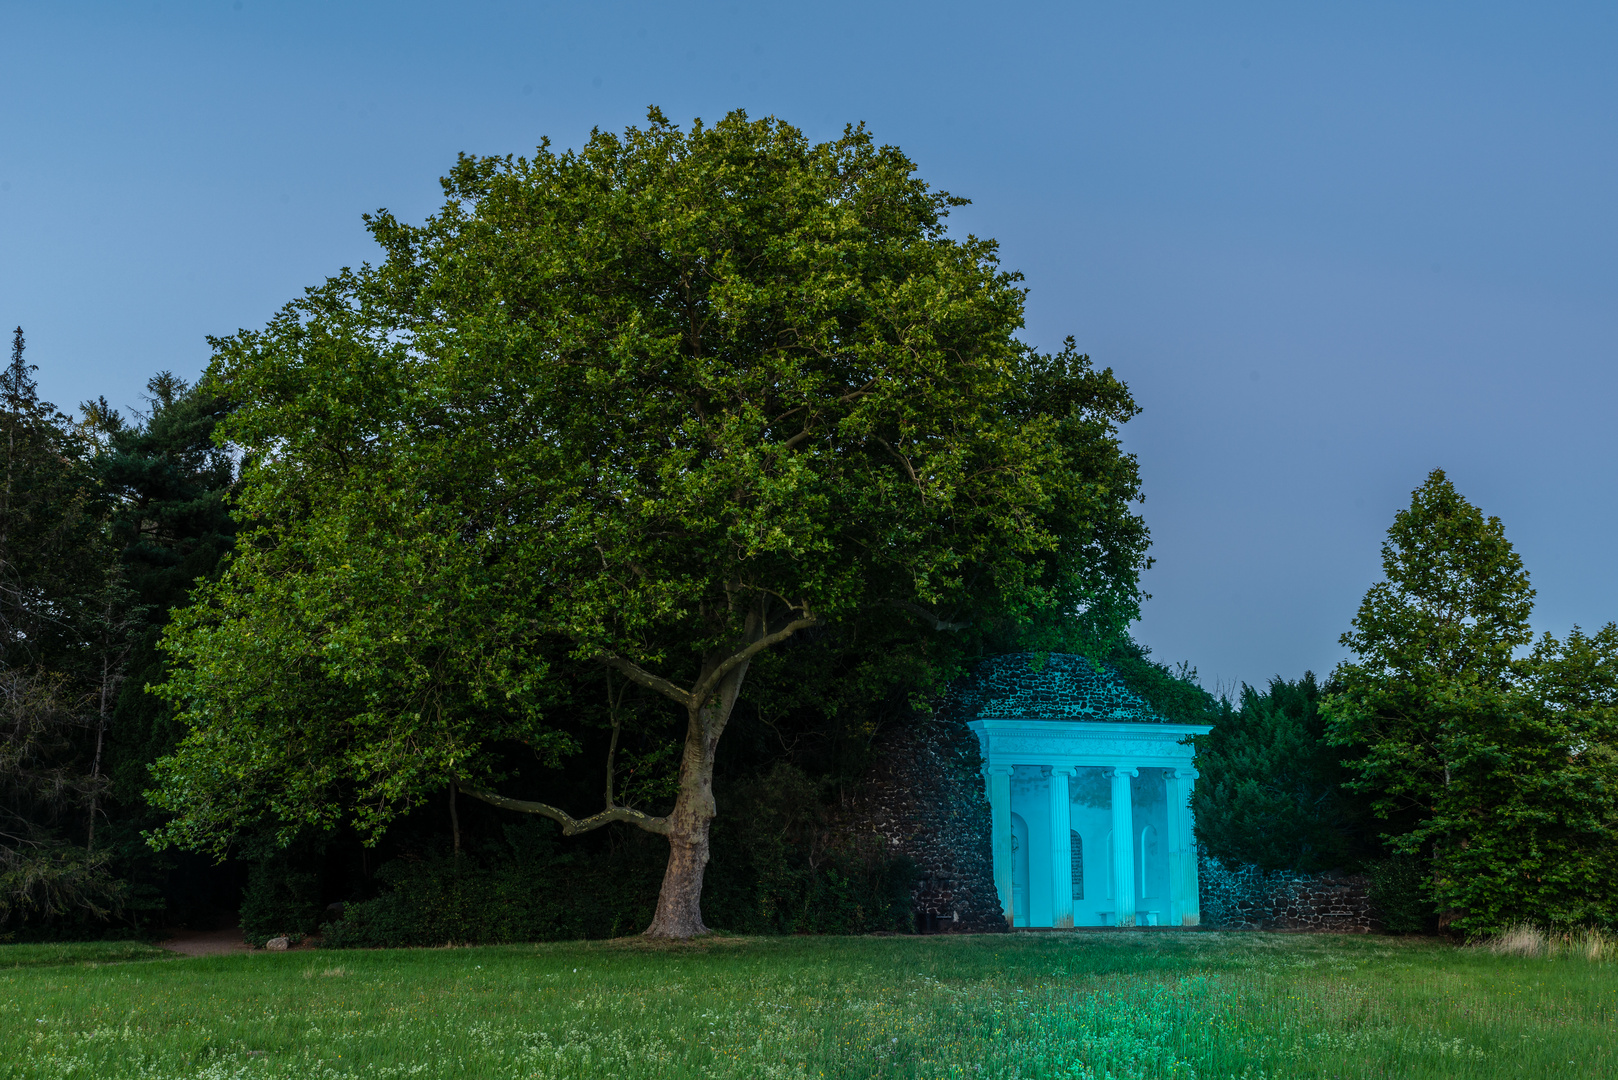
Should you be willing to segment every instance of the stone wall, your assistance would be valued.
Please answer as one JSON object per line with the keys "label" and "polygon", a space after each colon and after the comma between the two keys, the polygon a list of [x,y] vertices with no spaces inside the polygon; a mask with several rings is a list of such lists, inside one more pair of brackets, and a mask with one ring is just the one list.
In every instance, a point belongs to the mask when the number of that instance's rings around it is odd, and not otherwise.
{"label": "stone wall", "polygon": [[981,772],[981,759],[976,736],[959,721],[947,717],[916,718],[893,730],[879,742],[877,759],[844,819],[843,827],[884,836],[890,850],[908,855],[921,871],[914,892],[917,929],[923,932],[976,932],[1005,930],[1006,926],[993,880],[990,813]]}
{"label": "stone wall", "polygon": [[[977,738],[960,719],[946,712],[934,718],[916,718],[890,732],[879,743],[876,763],[838,821],[838,832],[882,837],[889,850],[907,855],[918,865],[919,877],[913,893],[918,929],[924,932],[1005,931],[1006,925],[993,880],[990,819]],[[1381,928],[1369,901],[1367,879],[1361,875],[1330,873],[1308,875],[1285,871],[1263,871],[1251,865],[1226,868],[1215,859],[1199,853],[1201,925],[1213,929],[1311,930],[1335,932],[1370,932]]]}
{"label": "stone wall", "polygon": [[1364,876],[1329,872],[1312,876],[1288,871],[1264,871],[1251,864],[1228,868],[1210,856],[1199,854],[1201,925],[1218,929],[1310,930],[1359,933],[1380,929],[1369,899],[1367,880]]}

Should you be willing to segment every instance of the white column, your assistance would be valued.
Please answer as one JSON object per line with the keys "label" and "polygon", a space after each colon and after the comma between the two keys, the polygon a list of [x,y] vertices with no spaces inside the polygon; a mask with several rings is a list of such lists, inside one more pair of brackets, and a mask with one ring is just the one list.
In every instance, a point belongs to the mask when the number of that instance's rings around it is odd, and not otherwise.
{"label": "white column", "polygon": [[[1014,858],[1010,802],[1010,783],[1014,768],[1008,765],[984,766],[991,812],[993,877],[1008,925],[1013,925],[1013,913],[1012,909]],[[1023,915],[1026,922],[1026,913],[1018,913]]]}
{"label": "white column", "polygon": [[1135,926],[1135,899],[1134,854],[1136,843],[1134,833],[1130,779],[1138,775],[1138,769],[1118,767],[1111,770],[1111,815],[1113,839],[1112,848],[1112,877],[1114,897],[1114,924],[1118,926]]}
{"label": "white column", "polygon": [[1075,770],[1068,766],[1055,766],[1049,770],[1049,811],[1052,894],[1052,926],[1060,928],[1071,928],[1074,924],[1072,874],[1070,780]]}
{"label": "white column", "polygon": [[1168,857],[1168,925],[1178,926],[1183,924],[1182,914],[1183,862],[1185,855],[1186,841],[1183,835],[1184,823],[1179,811],[1182,799],[1177,770],[1168,768],[1165,773],[1166,831],[1165,837]]}
{"label": "white column", "polygon": [[1193,768],[1179,768],[1166,771],[1167,817],[1170,836],[1170,920],[1172,925],[1195,926],[1200,924],[1199,878],[1194,831],[1194,819],[1190,801],[1197,773]]}

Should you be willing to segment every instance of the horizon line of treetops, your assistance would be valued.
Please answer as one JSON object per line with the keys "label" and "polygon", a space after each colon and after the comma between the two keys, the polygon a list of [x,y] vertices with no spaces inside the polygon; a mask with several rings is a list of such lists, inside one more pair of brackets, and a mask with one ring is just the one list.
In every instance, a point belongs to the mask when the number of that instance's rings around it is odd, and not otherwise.
{"label": "horizon line of treetops", "polygon": [[[485,926],[464,910],[462,933],[492,938],[622,932],[644,914],[657,859],[629,836],[564,853],[548,835],[513,835],[511,821],[462,808],[457,837],[431,807],[404,819],[377,852],[350,830],[305,830],[286,845],[263,824],[221,863],[148,845],[166,815],[146,800],[151,768],[186,734],[169,704],[145,691],[167,674],[158,640],[171,612],[189,603],[194,582],[216,577],[241,528],[230,512],[240,456],[213,436],[232,404],[216,390],[160,372],[147,383],[149,410],[128,422],[101,397],[83,402],[76,420],[39,399],[19,327],[0,387],[6,480],[0,503],[0,662],[6,728],[0,751],[0,936],[94,935],[227,919],[238,903],[256,932],[314,932],[334,886],[351,905],[395,894],[394,922],[362,940],[406,941],[425,932],[399,910],[429,905],[424,892],[464,892],[462,908],[483,907],[512,878],[543,900],[523,925]],[[1618,630],[1532,640],[1530,580],[1497,519],[1483,517],[1435,470],[1395,520],[1383,550],[1386,580],[1372,587],[1343,642],[1354,655],[1323,683],[1312,673],[1216,699],[1183,664],[1172,672],[1125,638],[1103,656],[1166,715],[1215,723],[1198,747],[1197,823],[1202,847],[1225,862],[1296,871],[1369,870],[1391,929],[1485,931],[1518,922],[1612,925],[1618,912]],[[850,895],[830,905],[826,869],[807,869],[805,852],[835,836],[834,790],[855,782],[881,726],[896,722],[892,688],[842,730],[818,716],[789,731],[795,700],[773,717],[765,705],[746,718],[750,747],[725,795],[751,803],[751,820],[786,827],[771,860],[709,905],[753,929],[853,930],[909,923],[894,867],[843,850],[826,865]],[[593,718],[616,742],[619,803],[654,807],[671,797],[668,719],[642,715]],[[601,901],[638,876],[641,908]],[[549,881],[593,882],[570,902]],[[749,829],[732,844],[759,848],[762,831]],[[760,903],[755,895],[763,877],[778,894]]]}

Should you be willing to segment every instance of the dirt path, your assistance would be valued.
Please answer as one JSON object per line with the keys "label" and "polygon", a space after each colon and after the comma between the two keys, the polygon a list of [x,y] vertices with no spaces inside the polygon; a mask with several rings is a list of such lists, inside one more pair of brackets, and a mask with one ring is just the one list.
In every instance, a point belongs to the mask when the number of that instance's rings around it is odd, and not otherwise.
{"label": "dirt path", "polygon": [[198,956],[219,955],[250,951],[240,927],[222,930],[208,931],[178,931],[171,937],[159,943],[161,947],[186,956]]}

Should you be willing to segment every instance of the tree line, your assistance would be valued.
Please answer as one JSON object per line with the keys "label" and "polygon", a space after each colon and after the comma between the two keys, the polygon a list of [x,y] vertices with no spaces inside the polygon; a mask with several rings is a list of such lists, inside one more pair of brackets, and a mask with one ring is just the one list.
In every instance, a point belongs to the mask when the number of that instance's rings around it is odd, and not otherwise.
{"label": "tree line", "polygon": [[[787,124],[737,115],[682,131],[653,109],[644,127],[595,135],[581,151],[461,160],[446,180],[444,208],[417,227],[381,212],[366,219],[385,259],[312,288],[263,328],[216,340],[205,393],[227,403],[211,445],[239,468],[227,487],[235,547],[159,620],[161,676],[142,683],[178,735],[146,762],[150,845],[222,858],[257,848],[260,866],[333,835],[374,846],[447,809],[451,859],[462,856],[462,822],[548,819],[570,837],[607,829],[606,848],[630,846],[623,825],[657,837],[668,853],[648,932],[677,938],[700,932],[719,782],[783,762],[800,770],[819,799],[857,772],[881,726],[919,710],[976,656],[1009,648],[1116,649],[1138,608],[1149,534],[1137,512],[1139,474],[1117,431],[1137,410],[1126,386],[1072,346],[1047,355],[1018,341],[1025,292],[988,240],[948,236],[944,220],[963,201],[929,188],[898,149],[877,144],[862,127],[818,145]],[[306,872],[281,865],[258,891],[273,893]],[[86,499],[136,513],[86,479]]]}
{"label": "tree line", "polygon": [[167,671],[156,644],[171,609],[184,604],[193,581],[213,573],[237,532],[224,500],[236,479],[236,462],[211,437],[229,403],[164,371],[147,383],[149,411],[127,421],[102,398],[82,403],[76,420],[40,398],[21,327],[13,334],[9,363],[0,375],[0,645],[0,697],[4,710],[0,752],[0,933],[26,926],[80,933],[163,905],[163,884],[198,898],[195,859],[183,873],[148,848],[140,833],[154,821],[143,799],[147,764],[178,741],[171,716],[143,690]]}
{"label": "tree line", "polygon": [[736,114],[683,130],[653,108],[644,126],[594,134],[581,150],[458,160],[439,211],[413,226],[382,210],[365,220],[383,258],[315,285],[260,328],[212,340],[213,360],[195,387],[162,373],[149,383],[150,410],[128,422],[98,398],[71,418],[39,399],[19,329],[3,387],[6,476],[0,507],[0,661],[7,710],[0,756],[0,933],[191,919],[237,904],[250,937],[329,926],[328,940],[364,943],[706,931],[715,911],[729,930],[891,929],[904,923],[909,883],[903,862],[837,832],[838,813],[889,728],[921,718],[977,658],[1008,652],[1074,651],[1115,667],[1167,717],[1215,723],[1199,750],[1198,837],[1218,857],[1306,871],[1366,866],[1404,882],[1411,922],[1485,931],[1511,921],[1612,921],[1614,630],[1529,643],[1529,580],[1502,533],[1435,472],[1389,532],[1384,569],[1343,641],[1355,656],[1321,685],[1310,675],[1223,703],[1131,641],[1149,549],[1136,462],[1119,440],[1138,408],[1125,383],[1067,343],[1047,353],[1021,342],[1025,288],[988,240],[947,231],[956,198],[926,185],[909,159],[856,126],[819,145],[788,124]]}

